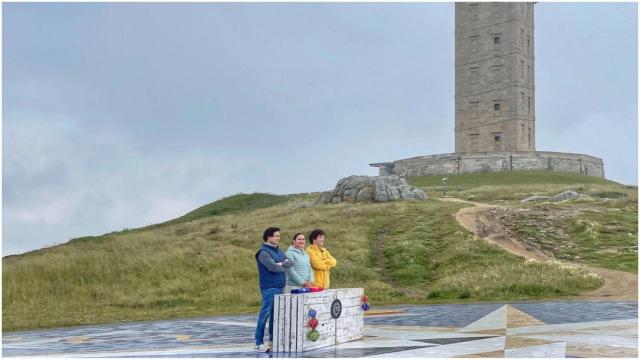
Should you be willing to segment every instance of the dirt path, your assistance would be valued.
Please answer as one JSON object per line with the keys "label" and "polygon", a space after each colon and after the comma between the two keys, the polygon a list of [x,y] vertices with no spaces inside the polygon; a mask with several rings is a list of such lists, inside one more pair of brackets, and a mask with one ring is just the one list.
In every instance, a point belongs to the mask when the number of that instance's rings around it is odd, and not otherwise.
{"label": "dirt path", "polygon": [[[497,245],[509,252],[527,259],[533,259],[542,261],[554,259],[533,247],[526,246],[508,235],[501,226],[488,218],[485,214],[485,209],[499,207],[495,205],[461,200],[454,198],[440,198],[441,201],[468,203],[475,206],[460,209],[456,215],[456,219],[463,227],[489,243]],[[574,299],[595,300],[638,300],[638,275],[631,273],[563,261],[570,264],[584,266],[604,279],[604,285],[597,289],[572,298]]]}

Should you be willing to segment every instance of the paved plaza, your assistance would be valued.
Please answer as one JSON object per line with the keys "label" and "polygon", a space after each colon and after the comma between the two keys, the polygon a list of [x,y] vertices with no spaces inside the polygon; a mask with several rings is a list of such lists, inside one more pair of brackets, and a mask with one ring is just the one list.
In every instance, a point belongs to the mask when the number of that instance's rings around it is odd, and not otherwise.
{"label": "paved plaza", "polygon": [[243,315],[175,320],[126,323],[10,333],[3,334],[3,356],[112,357],[391,357],[638,357],[638,313],[637,302],[563,301],[556,302],[494,303],[446,305],[421,305],[380,307],[368,313],[365,319],[365,336],[363,340],[296,354],[252,352],[256,315]]}

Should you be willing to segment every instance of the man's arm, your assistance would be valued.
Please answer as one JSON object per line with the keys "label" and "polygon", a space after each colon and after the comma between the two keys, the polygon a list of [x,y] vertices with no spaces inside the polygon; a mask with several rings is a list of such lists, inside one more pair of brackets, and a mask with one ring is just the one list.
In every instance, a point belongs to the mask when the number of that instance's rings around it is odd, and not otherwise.
{"label": "man's arm", "polygon": [[260,251],[259,255],[258,256],[258,261],[266,267],[268,271],[276,273],[281,273],[285,272],[285,268],[281,265],[278,265],[269,254],[264,251]]}
{"label": "man's arm", "polygon": [[283,260],[282,265],[285,269],[288,269],[293,268],[294,264],[292,260],[290,260],[285,254],[285,259]]}

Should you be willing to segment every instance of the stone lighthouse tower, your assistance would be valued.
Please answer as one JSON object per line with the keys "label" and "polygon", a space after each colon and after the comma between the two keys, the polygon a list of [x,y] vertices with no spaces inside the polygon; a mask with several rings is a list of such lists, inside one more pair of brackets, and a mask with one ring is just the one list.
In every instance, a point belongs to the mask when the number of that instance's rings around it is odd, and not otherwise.
{"label": "stone lighthouse tower", "polygon": [[533,3],[475,2],[471,3],[455,3],[455,153],[464,153],[494,151],[535,151],[535,99],[534,34]]}
{"label": "stone lighthouse tower", "polygon": [[602,159],[590,155],[536,150],[535,123],[534,4],[523,2],[457,2],[455,8],[455,153],[425,155],[387,162],[370,163],[370,166],[379,168],[379,175],[419,176],[521,171],[560,171],[600,177],[604,177],[604,164]]}

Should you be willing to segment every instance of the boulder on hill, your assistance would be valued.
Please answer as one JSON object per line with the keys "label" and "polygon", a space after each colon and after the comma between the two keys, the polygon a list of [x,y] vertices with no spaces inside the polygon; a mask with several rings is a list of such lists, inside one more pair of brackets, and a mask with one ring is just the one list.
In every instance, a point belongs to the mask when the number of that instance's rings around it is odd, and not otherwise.
{"label": "boulder on hill", "polygon": [[382,176],[361,176],[353,175],[339,180],[334,190],[321,193],[318,203],[362,202],[384,202],[406,200],[426,200],[427,196],[425,192],[418,188],[408,185],[404,179],[396,175]]}
{"label": "boulder on hill", "polygon": [[551,197],[550,201],[553,202],[558,202],[566,200],[581,199],[590,199],[590,197],[589,196],[585,194],[579,193],[573,190],[567,190],[560,193]]}
{"label": "boulder on hill", "polygon": [[549,196],[545,196],[535,195],[522,200],[521,201],[522,203],[533,202],[549,201],[552,198]]}

